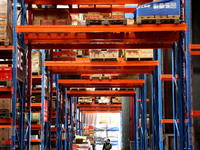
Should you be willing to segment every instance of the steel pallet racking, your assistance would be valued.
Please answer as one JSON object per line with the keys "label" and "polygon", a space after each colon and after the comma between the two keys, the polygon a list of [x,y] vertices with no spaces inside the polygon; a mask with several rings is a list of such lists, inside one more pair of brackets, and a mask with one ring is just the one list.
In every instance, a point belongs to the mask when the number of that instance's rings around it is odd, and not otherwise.
{"label": "steel pallet racking", "polygon": [[[196,45],[190,45],[190,0],[185,0],[186,16],[185,20],[186,24],[173,25],[169,24],[163,25],[151,25],[103,26],[79,26],[75,27],[69,26],[37,26],[26,25],[26,8],[25,3],[29,5],[29,11],[31,11],[31,4],[42,4],[46,5],[51,4],[102,4],[102,0],[98,0],[94,2],[89,2],[86,0],[78,0],[75,2],[71,0],[66,1],[60,0],[59,1],[47,0],[43,1],[39,0],[21,0],[22,16],[21,25],[17,27],[17,0],[13,0],[13,48],[7,47],[0,48],[1,49],[13,52],[13,88],[8,89],[0,88],[1,92],[12,91],[12,120],[2,120],[7,124],[12,125],[12,134],[11,141],[5,141],[5,143],[11,144],[11,149],[15,149],[15,141],[18,136],[19,149],[24,149],[26,143],[29,150],[30,148],[30,142],[36,142],[30,139],[31,123],[30,113],[33,106],[31,103],[31,97],[32,93],[31,89],[32,83],[31,78],[31,49],[63,49],[90,48],[92,49],[97,47],[91,44],[95,38],[92,32],[104,32],[94,35],[99,39],[105,42],[114,36],[115,39],[123,39],[122,44],[99,44],[98,48],[130,48],[134,47],[139,48],[154,48],[154,58],[159,61],[141,62],[135,62],[128,64],[122,61],[117,63],[119,65],[113,67],[114,71],[106,70],[97,72],[100,73],[131,73],[152,74],[152,113],[154,120],[152,124],[153,128],[153,149],[163,149],[163,123],[173,123],[174,127],[174,139],[175,145],[174,149],[178,149],[177,144],[182,149],[193,149],[192,124],[192,120],[191,116],[199,116],[199,112],[192,111],[191,90],[190,55],[195,55],[200,53],[190,51],[190,49],[194,49]],[[20,44],[25,48],[25,41],[28,46],[28,92],[25,91],[25,82],[18,86],[17,71],[17,33],[20,33]],[[166,81],[172,81],[173,89],[173,110],[174,114],[173,119],[162,119],[162,101],[161,80]],[[141,137],[141,149],[147,149],[147,143],[146,104],[146,90],[144,85],[140,90],[140,95],[141,99],[140,110],[142,114]],[[173,74],[168,76],[161,74],[161,50],[158,48],[171,48],[174,41],[179,44],[173,46],[172,51],[173,57],[172,62]],[[73,66],[66,62],[61,63],[57,62],[45,61],[44,64],[52,73],[66,74],[75,73]],[[135,149],[139,149],[138,136],[138,105],[137,101],[139,92],[137,88],[137,92],[130,91],[129,96],[134,96],[134,135]],[[78,61],[70,64],[81,68],[85,64],[88,70],[84,71],[77,70],[82,74],[91,74],[95,72],[93,68],[97,66],[103,70],[113,63],[96,63],[85,62],[81,65]],[[73,94],[73,92],[65,90],[65,131],[66,135],[65,144],[65,149],[67,149],[69,140],[68,133],[68,125],[67,102],[68,100],[67,95]],[[124,4],[144,2],[150,2],[150,0],[128,0],[124,1],[118,0],[106,0],[103,4]],[[20,97],[20,102],[19,106],[20,112],[20,121],[19,128],[24,130],[19,130],[19,135],[16,136],[17,131],[16,118],[16,102],[18,97]],[[90,44],[69,44],[70,40],[76,42],[77,37],[76,32],[82,32],[80,39],[87,41]],[[61,111],[57,110],[56,120],[58,127],[56,134],[60,136],[62,132],[60,118]],[[25,133],[24,114],[24,108],[27,108],[28,123],[26,132]],[[41,140],[42,149],[48,145],[43,136]],[[59,138],[57,145],[57,149],[62,148],[62,138]],[[133,33],[120,35],[121,33],[117,35],[109,32],[135,32]],[[67,37],[65,40],[66,44],[61,44],[60,37]],[[66,85],[63,83],[57,83],[57,102],[60,84]],[[132,67],[131,70],[121,70],[120,67]],[[80,8],[72,11],[88,11],[88,9]],[[183,47],[184,33],[186,30],[185,39],[185,50]],[[75,97],[79,94],[83,95],[87,93],[74,92]],[[44,107],[44,90],[42,91],[42,101]],[[44,89],[44,71],[42,77],[42,85]],[[42,124],[42,136],[44,131],[44,121]],[[133,41],[133,44],[124,44],[129,41]],[[72,133],[73,135],[73,121],[71,121]],[[71,100],[71,107],[74,103],[73,97]],[[68,32],[74,32],[75,34],[68,35]],[[49,42],[56,38],[59,41]],[[142,79],[146,79],[145,75],[141,75]],[[78,84],[82,87],[85,82]],[[40,41],[44,44],[35,44]],[[177,53],[179,57],[175,62]],[[180,114],[175,114],[178,109]],[[27,105],[24,104],[27,97]],[[177,107],[177,101],[181,104]],[[73,109],[71,109],[71,116],[73,113]],[[185,62],[185,69],[182,67]],[[153,41],[151,38],[151,33],[153,36]],[[99,95],[104,93],[95,93]],[[27,136],[27,142],[24,141]],[[131,11],[124,8],[123,10]],[[25,75],[26,77],[26,70],[24,70]],[[104,38],[108,35],[108,39]],[[183,50],[186,52],[184,56]],[[125,95],[129,92],[124,92]],[[17,93],[16,91],[22,89]],[[43,66],[43,71],[45,70]],[[58,101],[57,106],[58,109]]]}

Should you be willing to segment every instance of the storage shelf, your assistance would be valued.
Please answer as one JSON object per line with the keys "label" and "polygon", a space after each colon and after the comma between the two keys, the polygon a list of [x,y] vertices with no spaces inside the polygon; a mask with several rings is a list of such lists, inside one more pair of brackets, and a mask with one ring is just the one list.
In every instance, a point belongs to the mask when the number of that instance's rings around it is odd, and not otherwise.
{"label": "storage shelf", "polygon": [[75,0],[77,1],[71,0],[64,1],[62,0],[55,0],[57,1],[53,0],[25,0],[26,5],[27,4],[31,3],[29,4],[36,4],[51,5],[55,4],[60,5],[68,5],[72,4],[87,5],[104,5],[102,4],[106,5],[113,4],[117,5],[130,4],[134,4],[143,3],[152,2],[152,0],[127,0],[123,1],[119,0],[108,0],[104,1],[100,0],[91,1],[85,0]]}
{"label": "storage shelf", "polygon": [[80,61],[72,61],[74,62],[66,61],[45,61],[43,66],[47,66],[49,70],[49,71],[53,71],[53,73],[68,74],[114,74],[119,73],[123,74],[148,73],[152,73],[152,71],[154,71],[156,66],[160,64],[159,63],[158,61],[106,61],[100,62]]}
{"label": "storage shelf", "polygon": [[0,59],[12,59],[12,55],[14,52],[14,46],[0,46]]}
{"label": "storage shelf", "polygon": [[42,77],[42,75],[32,75],[32,84],[35,85],[41,85]]}
{"label": "storage shelf", "polygon": [[82,113],[121,113],[121,111],[112,111],[109,110],[105,111],[82,111]]}
{"label": "storage shelf", "polygon": [[42,139],[31,139],[30,142],[35,143],[41,143],[42,141]]}
{"label": "storage shelf", "polygon": [[[42,103],[31,103],[31,108],[34,109],[41,109],[42,107]],[[19,107],[19,103],[17,103],[16,106]],[[27,102],[26,105],[27,107]]]}
{"label": "storage shelf", "polygon": [[142,87],[145,82],[145,80],[135,79],[116,80],[103,80],[105,79],[101,80],[68,80],[60,79],[62,80],[58,80],[58,83],[63,86],[66,87],[71,88],[69,87],[74,87],[78,88],[78,87],[82,88],[80,87],[94,88],[103,87],[112,88],[116,87],[117,88],[123,87],[124,88],[133,88]]}
{"label": "storage shelf", "polygon": [[[81,77],[83,79],[88,79],[86,80],[90,79],[90,78],[92,74],[82,74]],[[118,79],[119,78],[119,74],[110,74],[111,79]],[[89,61],[89,57],[88,60],[86,61]],[[78,61],[78,60],[77,59],[77,61]]]}
{"label": "storage shelf", "polygon": [[92,96],[96,97],[101,96],[112,96],[110,97],[115,96],[134,96],[136,93],[136,91],[67,91],[67,95],[69,95],[75,97],[87,96],[91,96],[92,98]]}
{"label": "storage shelf", "polygon": [[117,108],[117,107],[121,108],[122,106],[122,104],[77,104],[77,107],[80,108],[89,107],[90,108],[94,107],[95,108],[103,108],[101,107],[106,108],[114,108],[112,107]]}
{"label": "storage shelf", "polygon": [[11,140],[1,141],[0,139],[0,145],[12,145],[12,141]]}
{"label": "storage shelf", "polygon": [[109,108],[78,108],[82,111],[120,111],[123,109],[121,108],[111,108],[107,107]]}
{"label": "storage shelf", "polygon": [[13,124],[13,119],[11,118],[7,119],[0,119],[0,128],[11,128]]}
{"label": "storage shelf", "polygon": [[[31,124],[31,130],[42,130],[42,124]],[[16,125],[17,130],[19,127],[19,125]],[[27,128],[27,125],[24,126]]]}

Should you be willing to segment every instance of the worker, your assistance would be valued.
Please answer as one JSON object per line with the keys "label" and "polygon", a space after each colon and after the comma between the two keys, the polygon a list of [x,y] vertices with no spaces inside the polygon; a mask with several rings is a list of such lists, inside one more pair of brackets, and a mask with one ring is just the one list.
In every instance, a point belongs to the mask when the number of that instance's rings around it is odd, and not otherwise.
{"label": "worker", "polygon": [[107,139],[107,141],[103,146],[103,150],[108,150],[112,149],[112,145],[110,143],[110,139]]}

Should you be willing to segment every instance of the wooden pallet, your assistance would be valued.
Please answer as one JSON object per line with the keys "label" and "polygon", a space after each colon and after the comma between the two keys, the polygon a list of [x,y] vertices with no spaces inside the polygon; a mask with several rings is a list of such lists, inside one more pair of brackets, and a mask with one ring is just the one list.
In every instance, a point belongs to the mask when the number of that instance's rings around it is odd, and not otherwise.
{"label": "wooden pallet", "polygon": [[90,61],[118,61],[118,58],[90,58]]}
{"label": "wooden pallet", "polygon": [[180,22],[180,15],[154,15],[156,16],[152,15],[154,16],[140,16],[136,18],[136,24],[157,24],[172,23],[179,24]]}
{"label": "wooden pallet", "polygon": [[153,58],[125,58],[125,61],[144,61],[153,60]]}
{"label": "wooden pallet", "polygon": [[8,109],[4,109],[0,110],[0,118],[3,119],[10,118],[11,116],[11,114]]}
{"label": "wooden pallet", "polygon": [[70,91],[86,91],[86,89],[84,88],[70,88]]}
{"label": "wooden pallet", "polygon": [[93,19],[86,19],[86,25],[127,25],[127,19],[97,19],[99,20]]}

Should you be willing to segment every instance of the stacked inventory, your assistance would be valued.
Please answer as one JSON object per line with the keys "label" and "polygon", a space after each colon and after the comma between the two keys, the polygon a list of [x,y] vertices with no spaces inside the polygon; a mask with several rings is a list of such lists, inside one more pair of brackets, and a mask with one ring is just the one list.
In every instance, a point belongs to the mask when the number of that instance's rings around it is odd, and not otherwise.
{"label": "stacked inventory", "polygon": [[104,142],[105,143],[107,139],[106,128],[106,126],[101,126],[103,127],[95,127],[94,130],[94,136],[95,150],[102,150]]}
{"label": "stacked inventory", "polygon": [[112,144],[112,149],[114,150],[118,150],[119,148],[119,141],[118,143],[119,137],[119,128],[117,127],[107,127],[107,138],[110,139],[110,143]]}
{"label": "stacked inventory", "polygon": [[119,50],[90,50],[90,60],[93,61],[110,61],[114,60],[117,61],[119,56]]}
{"label": "stacked inventory", "polygon": [[153,49],[125,49],[125,53],[124,58],[126,60],[153,60]]}
{"label": "stacked inventory", "polygon": [[12,4],[11,0],[0,0],[0,44],[2,44],[7,45],[12,44],[12,24],[13,20],[12,15]]}

